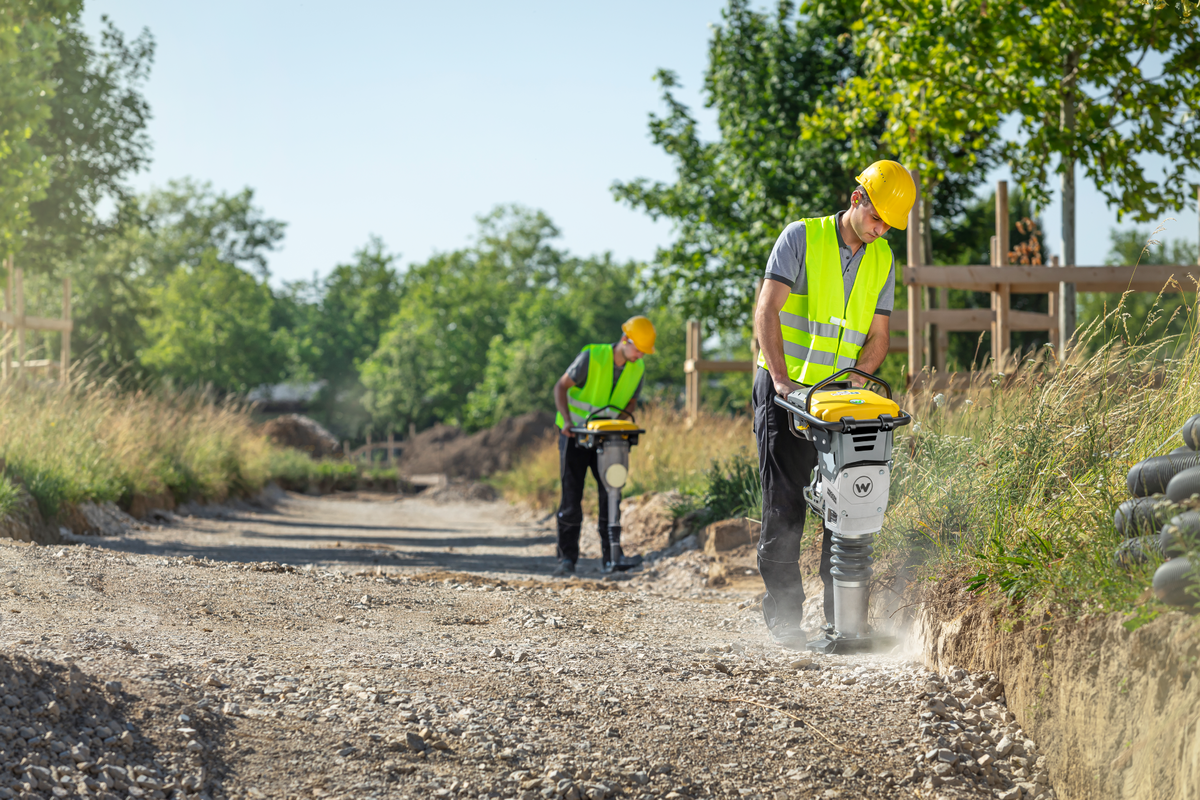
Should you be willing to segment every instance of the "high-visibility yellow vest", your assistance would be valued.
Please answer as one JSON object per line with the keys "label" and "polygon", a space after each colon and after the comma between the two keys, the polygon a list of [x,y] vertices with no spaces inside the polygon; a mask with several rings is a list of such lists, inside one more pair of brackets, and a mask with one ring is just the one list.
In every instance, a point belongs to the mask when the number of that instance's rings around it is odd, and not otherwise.
{"label": "high-visibility yellow vest", "polygon": [[[626,363],[615,386],[613,381],[614,351],[613,344],[592,344],[583,348],[589,355],[587,380],[582,387],[578,386],[568,389],[568,401],[572,424],[578,426],[584,424],[586,418],[596,412],[594,419],[617,417],[633,398],[644,372],[645,363],[641,360]],[[564,420],[560,412],[556,418],[559,429],[563,428]],[[617,407],[605,409],[609,405]]]}
{"label": "high-visibility yellow vest", "polygon": [[[855,366],[873,319],[879,295],[885,284],[892,265],[891,251],[885,240],[879,238],[866,246],[849,299],[846,300],[835,218],[831,216],[805,220],[806,253],[804,265],[807,281],[807,294],[791,293],[779,314],[785,360],[790,380],[805,385],[812,385],[847,367]],[[758,366],[766,367],[765,356],[760,352]]]}

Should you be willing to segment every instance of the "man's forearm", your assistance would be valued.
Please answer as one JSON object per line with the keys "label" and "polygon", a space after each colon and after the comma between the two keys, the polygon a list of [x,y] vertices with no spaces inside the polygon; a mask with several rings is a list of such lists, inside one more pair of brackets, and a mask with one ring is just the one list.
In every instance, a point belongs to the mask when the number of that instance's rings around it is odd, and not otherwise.
{"label": "man's forearm", "polygon": [[[760,313],[755,316],[755,330],[761,352],[766,363],[766,367],[773,378],[786,378],[788,374],[783,348],[782,330],[778,320],[778,314],[771,315]],[[774,317],[773,321],[768,317]]]}
{"label": "man's forearm", "polygon": [[560,383],[556,383],[553,392],[556,407],[557,411],[561,414],[566,424],[571,425],[571,419],[567,388]]}
{"label": "man's forearm", "polygon": [[884,332],[883,334],[871,329],[857,359],[857,368],[865,372],[874,373],[882,364],[888,353],[890,333]]}

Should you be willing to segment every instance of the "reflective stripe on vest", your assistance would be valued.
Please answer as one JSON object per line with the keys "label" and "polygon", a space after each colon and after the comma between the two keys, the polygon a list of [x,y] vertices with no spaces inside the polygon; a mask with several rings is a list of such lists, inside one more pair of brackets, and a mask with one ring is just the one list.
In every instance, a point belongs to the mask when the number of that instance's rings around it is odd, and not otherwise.
{"label": "reflective stripe on vest", "polygon": [[[855,366],[873,320],[879,294],[886,282],[892,263],[890,248],[881,238],[866,246],[851,292],[850,299],[846,299],[835,215],[823,218],[804,220],[806,237],[805,270],[808,294],[791,293],[779,314],[783,339],[783,347],[789,378],[801,384],[812,385],[847,367]],[[760,353],[758,365],[766,368],[765,354]]]}
{"label": "reflective stripe on vest", "polygon": [[[588,416],[595,414],[594,418],[615,418],[631,401],[644,373],[644,362],[640,360],[626,363],[617,382],[613,386],[614,360],[612,344],[591,344],[582,349],[589,353],[587,379],[584,385],[568,388],[568,404],[573,426],[583,425]],[[557,426],[562,429],[564,422],[561,412],[556,416]],[[617,408],[604,408],[611,405]]]}

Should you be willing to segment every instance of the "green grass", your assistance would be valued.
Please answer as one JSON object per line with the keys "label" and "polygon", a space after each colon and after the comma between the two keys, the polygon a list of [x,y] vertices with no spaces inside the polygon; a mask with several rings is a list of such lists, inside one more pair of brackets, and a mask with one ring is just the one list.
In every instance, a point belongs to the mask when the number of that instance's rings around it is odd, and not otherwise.
{"label": "green grass", "polygon": [[0,518],[2,518],[10,513],[17,507],[19,500],[19,490],[10,480],[2,475],[0,475]]}
{"label": "green grass", "polygon": [[1112,319],[1101,320],[1081,334],[1080,357],[1062,365],[1047,350],[1027,359],[1014,383],[1004,388],[987,383],[950,397],[923,396],[908,407],[917,422],[897,437],[891,506],[878,550],[897,558],[924,558],[929,576],[964,575],[977,593],[1001,593],[1017,604],[1026,601],[1056,606],[1061,613],[1131,612],[1143,622],[1163,607],[1143,596],[1158,563],[1150,562],[1127,571],[1114,563],[1113,551],[1123,538],[1111,523],[1115,507],[1128,496],[1124,476],[1133,465],[1146,457],[1166,453],[1182,443],[1177,430],[1188,417],[1200,411],[1200,349],[1193,315],[1180,338],[1147,342],[1103,341],[1103,330],[1112,328]]}
{"label": "green grass", "polygon": [[0,384],[0,456],[5,462],[8,477],[25,485],[45,517],[55,517],[64,503],[127,500],[137,493],[152,494],[171,493],[179,501],[193,499],[216,500],[257,491],[270,479],[268,463],[272,446],[257,432],[244,409],[197,394],[124,393],[109,385],[83,384],[64,389],[57,383],[15,379]]}

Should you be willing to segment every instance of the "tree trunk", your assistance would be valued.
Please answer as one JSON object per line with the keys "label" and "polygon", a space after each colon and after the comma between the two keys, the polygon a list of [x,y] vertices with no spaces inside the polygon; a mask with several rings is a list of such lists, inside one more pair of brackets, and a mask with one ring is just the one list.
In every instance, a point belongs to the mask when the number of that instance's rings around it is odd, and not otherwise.
{"label": "tree trunk", "polygon": [[[1079,58],[1078,50],[1071,50],[1067,54],[1064,64],[1060,125],[1068,140],[1067,147],[1061,155],[1062,161],[1061,187],[1062,191],[1062,232],[1061,252],[1063,266],[1077,266],[1075,226],[1076,216],[1075,166],[1073,134],[1075,127],[1077,69]],[[1058,297],[1060,306],[1058,315],[1059,325],[1060,358],[1064,357],[1075,332],[1076,313],[1076,294],[1074,283],[1061,282]]]}

